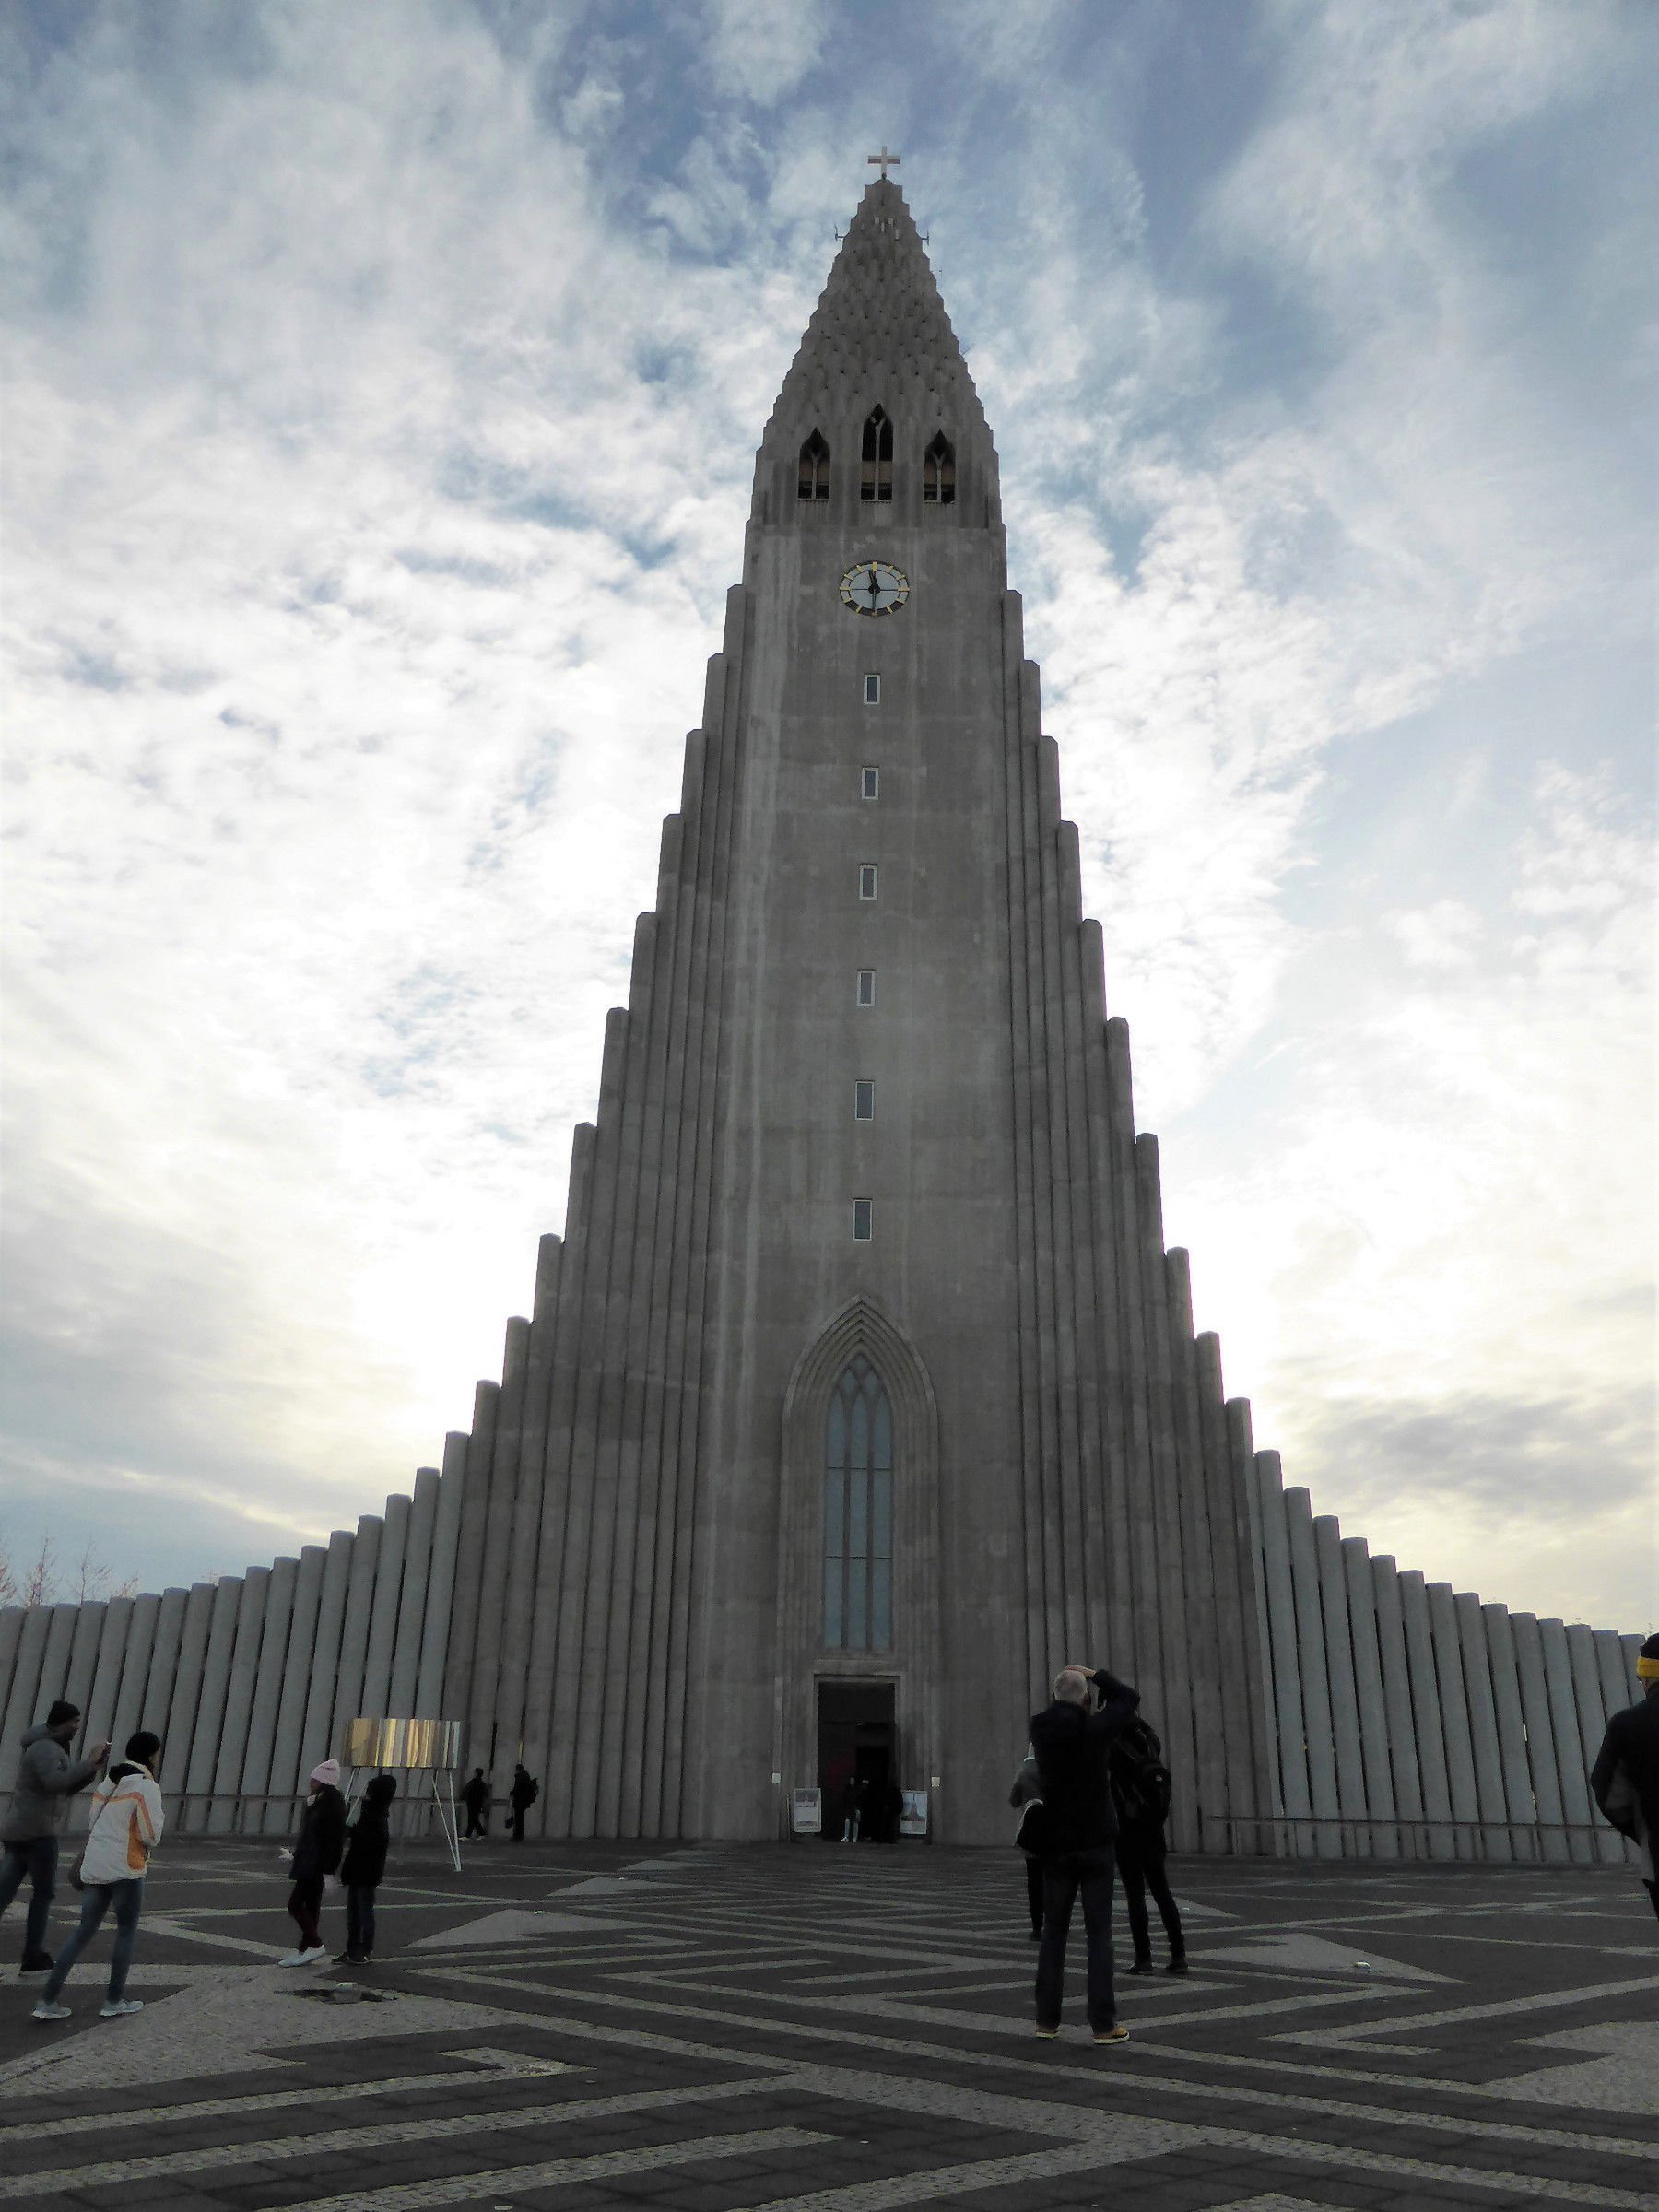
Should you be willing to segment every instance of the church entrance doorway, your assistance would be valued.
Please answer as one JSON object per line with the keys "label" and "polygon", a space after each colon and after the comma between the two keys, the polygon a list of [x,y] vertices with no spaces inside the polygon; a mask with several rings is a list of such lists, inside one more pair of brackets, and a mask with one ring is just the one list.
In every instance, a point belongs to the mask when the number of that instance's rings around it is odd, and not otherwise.
{"label": "church entrance doorway", "polygon": [[900,1780],[895,1705],[897,1686],[890,1681],[821,1679],[818,1686],[818,1779],[822,1796],[822,1839],[837,1842],[846,1836],[856,1813],[859,1841],[892,1841],[897,1834]]}

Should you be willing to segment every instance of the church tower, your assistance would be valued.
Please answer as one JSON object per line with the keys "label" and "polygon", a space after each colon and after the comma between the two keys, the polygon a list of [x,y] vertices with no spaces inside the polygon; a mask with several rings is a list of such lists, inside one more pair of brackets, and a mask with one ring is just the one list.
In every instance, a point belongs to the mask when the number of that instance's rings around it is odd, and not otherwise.
{"label": "church tower", "polygon": [[1077,832],[1060,818],[1057,763],[1006,573],[996,451],[901,192],[883,176],[857,209],[759,447],[743,564],[663,846],[656,909],[639,922],[629,1006],[608,1026],[597,1125],[578,1131],[565,1239],[546,1248],[533,1319],[512,1326],[503,1384],[482,1397],[468,1454],[445,1710],[468,1719],[471,1759],[522,1740],[548,1833],[776,1835],[794,1787],[836,1784],[857,1756],[928,1796],[934,1832],[957,1841],[998,1837],[1028,1713],[1068,1657],[1109,1664],[1138,1683],[1170,1748],[1192,1841],[1200,1814],[1270,1813],[1246,1415],[1224,1406],[1213,1340],[1193,1343],[1183,1257],[1162,1250],[1154,1140],[1133,1136],[1126,1035],[1104,1016],[1100,930],[1081,917]]}
{"label": "church tower", "polygon": [[655,906],[637,923],[629,1004],[607,1018],[597,1120],[575,1131],[564,1236],[542,1239],[532,1315],[509,1321],[501,1380],[477,1385],[471,1428],[355,1531],[190,1590],[0,1609],[0,1791],[9,1786],[23,1730],[61,1696],[83,1708],[90,1741],[154,1729],[174,1830],[287,1833],[317,1759],[347,1753],[356,1717],[459,1722],[463,1758],[503,1792],[516,1759],[541,1781],[528,1828],[547,1836],[778,1838],[797,1790],[822,1792],[830,1833],[849,1776],[925,1794],[929,1833],[948,1842],[1006,1842],[1008,1778],[1059,1665],[1103,1662],[1138,1686],[1175,1780],[1171,1839],[1181,1849],[1331,1857],[1609,1861],[1635,1849],[1594,1820],[1585,1780],[1606,1715],[1637,1696],[1637,1637],[1516,1613],[1371,1554],[1253,1447],[1248,1404],[1224,1398],[1217,1338],[1194,1335],[1186,1253],[1163,1247],[1157,1139],[1134,1131],[1127,1029],[1106,1014],[1101,930],[1081,914],[1078,852],[1006,568],[994,445],[910,215],[884,169],[856,212],[761,441],[743,560],[662,845]]}

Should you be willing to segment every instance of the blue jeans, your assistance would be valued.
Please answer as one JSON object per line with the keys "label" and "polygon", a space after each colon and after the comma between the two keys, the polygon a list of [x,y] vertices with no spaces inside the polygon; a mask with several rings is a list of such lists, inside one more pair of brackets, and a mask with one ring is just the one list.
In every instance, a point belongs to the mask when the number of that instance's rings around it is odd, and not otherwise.
{"label": "blue jeans", "polygon": [[26,1917],[25,1954],[40,1953],[44,1947],[51,1905],[54,1895],[58,1841],[55,1833],[5,1845],[0,1865],[0,1913],[10,1904],[26,1877],[33,1881],[32,1896]]}
{"label": "blue jeans", "polygon": [[43,1989],[43,2001],[54,2003],[82,1949],[99,1928],[112,1901],[114,1905],[117,1932],[111,1960],[108,1996],[113,2002],[122,1998],[134,1951],[144,1891],[144,1877],[138,1876],[105,1885],[88,1885],[83,1891],[79,1924],[59,1952]]}
{"label": "blue jeans", "polygon": [[1097,2032],[1115,2025],[1111,1924],[1114,1867],[1113,1849],[1107,1847],[1043,1857],[1042,1927],[1036,1978],[1036,2021],[1041,2028],[1057,2028],[1060,2023],[1066,1940],[1074,1904],[1081,1892],[1088,1950],[1088,2015],[1090,2027]]}

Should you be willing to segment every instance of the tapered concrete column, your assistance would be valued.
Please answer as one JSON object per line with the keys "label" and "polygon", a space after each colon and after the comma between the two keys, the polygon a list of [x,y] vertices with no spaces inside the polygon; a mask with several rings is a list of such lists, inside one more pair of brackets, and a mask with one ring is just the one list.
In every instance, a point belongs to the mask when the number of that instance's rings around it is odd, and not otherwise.
{"label": "tapered concrete column", "polygon": [[[214,1592],[208,1637],[187,1773],[186,1789],[193,1801],[206,1799],[214,1789],[221,1729],[235,1641],[236,1629],[244,1585],[241,1578],[221,1577]],[[190,1832],[202,1832],[207,1828],[210,1806],[196,1801],[189,1806],[183,1827]]]}
{"label": "tapered concrete column", "polygon": [[167,1724],[160,1732],[163,1737],[163,1764],[159,1781],[165,1796],[186,1791],[215,1596],[215,1585],[205,1582],[193,1584],[186,1600]]}
{"label": "tapered concrete column", "polygon": [[1572,1854],[1561,1824],[1565,1821],[1539,1624],[1532,1614],[1509,1614],[1508,1626],[1513,1646],[1529,1773],[1538,1828],[1538,1849],[1543,1859],[1549,1864],[1567,1864]]}
{"label": "tapered concrete column", "polygon": [[1399,1838],[1394,1823],[1395,1809],[1372,1579],[1368,1546],[1364,1538],[1343,1539],[1341,1552],[1347,1582],[1347,1604],[1366,1792],[1371,1856],[1392,1859],[1399,1856]]}
{"label": "tapered concrete column", "polygon": [[[1284,1809],[1274,1743],[1276,1729],[1270,1677],[1269,1639],[1262,1556],[1262,1537],[1253,1472],[1255,1453],[1251,1406],[1247,1397],[1236,1396],[1224,1402],[1230,1462],[1230,1495],[1233,1520],[1234,1553],[1239,1577],[1244,1676],[1248,1686],[1252,1751],[1248,1798],[1241,1809],[1262,1818],[1282,1815]],[[1256,1851],[1278,1855],[1283,1847],[1283,1830],[1257,1828],[1253,1830]]]}
{"label": "tapered concrete column", "polygon": [[1401,1571],[1397,1579],[1410,1681],[1413,1727],[1427,1830],[1427,1855],[1437,1860],[1453,1860],[1457,1855],[1430,1614],[1424,1578],[1418,1571]]}
{"label": "tapered concrete column", "polygon": [[[288,1641],[300,1562],[288,1556],[274,1561],[265,1595],[262,1638],[247,1727],[247,1738],[238,1786],[248,1800],[262,1800],[268,1792],[276,1726],[284,1683]],[[242,1832],[264,1833],[265,1825],[264,1804],[253,1802],[244,1805],[241,1824]]]}
{"label": "tapered concrete column", "polygon": [[394,1716],[415,1715],[423,1625],[441,1478],[437,1468],[427,1467],[417,1470],[406,1543],[402,1583],[388,1700],[389,1710]]}
{"label": "tapered concrete column", "polygon": [[123,1747],[114,1739],[114,1721],[134,1607],[131,1596],[108,1600],[102,1625],[98,1655],[86,1712],[86,1733],[91,1741],[107,1740],[112,1744],[112,1756],[119,1757]]}
{"label": "tapered concrete column", "polygon": [[1560,1619],[1539,1620],[1538,1626],[1553,1733],[1558,1779],[1565,1819],[1569,1826],[1569,1850],[1572,1863],[1588,1864],[1598,1858],[1588,1785],[1588,1765],[1583,1751],[1572,1666],[1566,1630]]}
{"label": "tapered concrete column", "polygon": [[1480,1810],[1454,1597],[1451,1584],[1437,1583],[1426,1586],[1440,1692],[1440,1707],[1449,1785],[1459,1857],[1471,1858],[1478,1854],[1480,1841],[1474,1830]]}
{"label": "tapered concrete column", "polygon": [[107,1609],[105,1601],[95,1601],[76,1606],[65,1686],[61,1694],[80,1710],[84,1719],[88,1712]]}
{"label": "tapered concrete column", "polygon": [[1535,1860],[1541,1855],[1535,1824],[1537,1818],[1531,1781],[1517,1655],[1507,1607],[1490,1603],[1482,1607],[1501,1765],[1507,1817],[1512,1825],[1512,1853],[1520,1860]]}
{"label": "tapered concrete column", "polygon": [[1484,1619],[1477,1594],[1459,1593],[1454,1598],[1478,1802],[1484,1822],[1483,1854],[1494,1863],[1508,1863],[1514,1855],[1507,1827],[1507,1806]]}
{"label": "tapered concrete column", "polygon": [[1341,1833],[1336,1822],[1341,1812],[1334,1746],[1316,1544],[1307,1489],[1294,1487],[1284,1494],[1297,1625],[1298,1649],[1316,1852],[1324,1858],[1343,1856]]}
{"label": "tapered concrete column", "polygon": [[[1278,1453],[1265,1450],[1256,1454],[1255,1464],[1274,1691],[1281,1794],[1287,1816],[1306,1819],[1312,1811],[1291,1566]],[[1306,1825],[1289,1830],[1293,1855],[1313,1856],[1313,1830]]]}
{"label": "tapered concrete column", "polygon": [[1594,1630],[1593,1636],[1599,1667],[1604,1710],[1608,1719],[1632,1702],[1632,1693],[1627,1677],[1624,1648],[1618,1631],[1610,1629]]}
{"label": "tapered concrete column", "polygon": [[207,1823],[209,1833],[242,1832],[248,1827],[239,1800],[263,1642],[272,1570],[252,1567],[244,1576],[227,1684],[224,1709],[211,1787],[215,1794]]}
{"label": "tapered concrete column", "polygon": [[1640,1632],[1622,1635],[1620,1641],[1626,1677],[1627,1703],[1639,1703],[1646,1697],[1646,1685],[1640,1680],[1636,1670],[1641,1645],[1645,1640]]}
{"label": "tapered concrete column", "polygon": [[319,1595],[314,1653],[310,1673],[304,1722],[293,1786],[297,1794],[305,1795],[310,1774],[330,1753],[342,1637],[355,1546],[350,1533],[335,1530],[330,1536]]}
{"label": "tapered concrete column", "polygon": [[128,1626],[120,1691],[112,1724],[112,1740],[117,1751],[124,1752],[126,1740],[140,1728],[161,1601],[158,1594],[144,1594],[135,1599]]}
{"label": "tapered concrete column", "polygon": [[1353,1823],[1351,1832],[1345,1827],[1345,1848],[1360,1857],[1372,1855],[1367,1827],[1368,1813],[1347,1595],[1347,1573],[1342,1556],[1339,1524],[1336,1515],[1315,1516],[1312,1524],[1317,1557],[1339,1799],[1344,1823]]}
{"label": "tapered concrete column", "polygon": [[361,1691],[361,1709],[369,1717],[390,1717],[391,1671],[402,1589],[404,1558],[411,1512],[411,1500],[395,1495],[387,1499],[375,1578]]}
{"label": "tapered concrete column", "polygon": [[330,1732],[324,1748],[317,1757],[340,1757],[348,1723],[362,1713],[363,1671],[383,1525],[382,1516],[360,1515],[352,1547],[351,1564],[343,1619]]}
{"label": "tapered concrete column", "polygon": [[453,1431],[447,1436],[435,1515],[430,1570],[423,1620],[416,1698],[417,1712],[424,1717],[460,1718],[447,1699],[447,1665],[458,1542],[463,1521],[468,1437]]}
{"label": "tapered concrete column", "polygon": [[0,1717],[7,1711],[13,1685],[14,1674],[27,1608],[21,1606],[0,1607]]}
{"label": "tapered concrete column", "polygon": [[0,1745],[0,1787],[9,1792],[15,1784],[20,1753],[20,1737],[32,1724],[53,1607],[41,1604],[23,1610]]}
{"label": "tapered concrete column", "polygon": [[[1606,1722],[1599,1665],[1594,1632],[1586,1624],[1569,1624],[1566,1633],[1577,1718],[1580,1753],[1586,1779],[1586,1796],[1588,1801],[1588,1775],[1598,1754]],[[1596,1856],[1605,1864],[1621,1863],[1624,1855],[1623,1838],[1604,1822],[1591,1800],[1588,1814],[1593,1822]]]}
{"label": "tapered concrete column", "polygon": [[53,1606],[36,1691],[36,1718],[42,1718],[52,1702],[66,1697],[73,1643],[81,1618],[81,1607],[73,1604],[59,1604]]}
{"label": "tapered concrete column", "polygon": [[1422,1826],[1424,1810],[1397,1566],[1392,1556],[1379,1555],[1369,1561],[1394,1804],[1400,1822],[1401,1850],[1407,1858],[1426,1857],[1429,1852]]}
{"label": "tapered concrete column", "polygon": [[[443,1701],[446,1714],[462,1722],[465,1734],[469,1730],[474,1668],[496,1424],[501,1386],[482,1379],[476,1384],[473,1422],[465,1447],[465,1479],[463,1487]],[[488,1752],[487,1743],[476,1760],[470,1740],[464,1745],[464,1759],[467,1764],[483,1763]],[[445,1468],[452,1463],[446,1443]]]}
{"label": "tapered concrete column", "polygon": [[267,1835],[288,1831],[291,1808],[281,1801],[296,1792],[299,1763],[319,1637],[319,1609],[328,1554],[323,1547],[302,1547],[296,1578],[293,1606],[265,1792],[269,1797],[263,1826]]}
{"label": "tapered concrete column", "polygon": [[177,1671],[189,1598],[188,1591],[174,1587],[161,1593],[139,1725],[161,1738],[165,1754]]}

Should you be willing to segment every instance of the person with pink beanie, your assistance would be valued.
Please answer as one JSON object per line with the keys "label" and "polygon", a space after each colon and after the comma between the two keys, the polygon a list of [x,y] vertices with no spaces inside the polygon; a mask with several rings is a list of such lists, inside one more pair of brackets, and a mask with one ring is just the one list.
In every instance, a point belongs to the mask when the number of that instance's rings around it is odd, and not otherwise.
{"label": "person with pink beanie", "polygon": [[291,1865],[293,1886],[287,1908],[300,1930],[300,1946],[277,1962],[285,1967],[318,1964],[326,1955],[320,1930],[320,1911],[325,1878],[337,1871],[343,1855],[346,1826],[346,1805],[338,1786],[341,1769],[333,1758],[322,1761],[312,1772],[310,1792],[295,1846],[278,1854]]}

